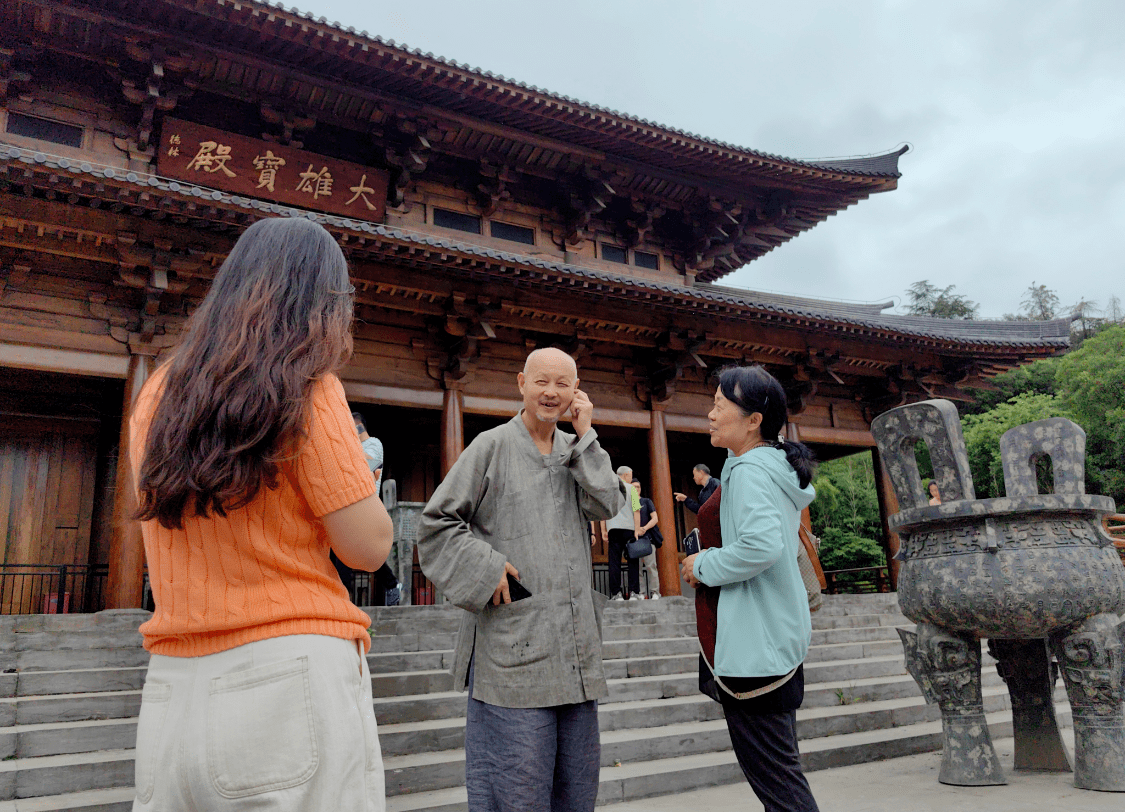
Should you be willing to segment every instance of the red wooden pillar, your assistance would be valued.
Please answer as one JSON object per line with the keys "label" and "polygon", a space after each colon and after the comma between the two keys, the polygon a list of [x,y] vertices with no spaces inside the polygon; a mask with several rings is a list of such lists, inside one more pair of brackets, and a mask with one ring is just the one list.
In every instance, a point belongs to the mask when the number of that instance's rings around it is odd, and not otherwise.
{"label": "red wooden pillar", "polygon": [[652,484],[652,497],[658,514],[660,528],[665,540],[664,544],[656,551],[661,595],[665,597],[681,595],[679,566],[680,562],[676,540],[673,493],[670,469],[670,462],[663,409],[657,404],[650,413],[649,449]]}
{"label": "red wooden pillar", "polygon": [[897,591],[898,577],[901,564],[895,557],[899,551],[901,543],[900,537],[890,530],[888,519],[900,510],[893,487],[883,465],[877,447],[871,450],[873,465],[873,470],[881,516],[881,521],[884,537],[884,549],[887,560],[891,591]]}
{"label": "red wooden pillar", "polygon": [[139,522],[132,518],[137,508],[137,497],[130,459],[129,421],[137,398],[151,371],[154,359],[148,355],[132,354],[129,359],[123,401],[115,484],[112,530],[110,545],[108,579],[106,591],[106,608],[138,608],[142,607],[144,570],[144,549]]}
{"label": "red wooden pillar", "polygon": [[464,403],[464,398],[462,389],[448,388],[444,390],[441,421],[441,476],[444,478],[464,449],[464,423],[463,419]]}

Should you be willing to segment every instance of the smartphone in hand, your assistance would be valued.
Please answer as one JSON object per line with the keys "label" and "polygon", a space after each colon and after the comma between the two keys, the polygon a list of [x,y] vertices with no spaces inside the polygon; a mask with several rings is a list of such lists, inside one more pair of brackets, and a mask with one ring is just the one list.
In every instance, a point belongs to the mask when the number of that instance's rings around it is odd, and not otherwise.
{"label": "smartphone in hand", "polygon": [[509,595],[512,603],[531,597],[532,593],[518,580],[508,574],[507,577],[509,588]]}

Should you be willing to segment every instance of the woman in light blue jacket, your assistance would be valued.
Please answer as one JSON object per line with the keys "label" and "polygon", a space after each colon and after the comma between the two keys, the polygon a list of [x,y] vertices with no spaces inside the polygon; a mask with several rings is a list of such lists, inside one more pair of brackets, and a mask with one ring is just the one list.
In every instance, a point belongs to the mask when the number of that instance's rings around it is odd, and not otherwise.
{"label": "woman in light blue jacket", "polygon": [[700,525],[707,519],[704,508],[718,509],[722,545],[706,548],[682,561],[682,576],[693,585],[719,587],[714,662],[706,663],[725,714],[735,752],[746,778],[768,812],[817,812],[818,808],[800,766],[796,732],[796,711],[803,699],[803,663],[811,641],[811,624],[807,598],[798,564],[800,512],[814,499],[812,454],[804,445],[779,439],[788,419],[786,397],[781,385],[762,366],[732,367],[721,372],[714,405],[709,415],[711,444],[730,451],[721,476],[721,490],[699,511]]}

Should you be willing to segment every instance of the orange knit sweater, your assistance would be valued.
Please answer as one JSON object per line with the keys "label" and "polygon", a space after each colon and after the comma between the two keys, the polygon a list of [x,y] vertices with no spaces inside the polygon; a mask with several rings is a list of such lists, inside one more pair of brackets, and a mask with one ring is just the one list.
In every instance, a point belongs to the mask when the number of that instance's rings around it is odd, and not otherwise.
{"label": "orange knit sweater", "polygon": [[[212,654],[251,642],[285,635],[316,634],[362,641],[369,648],[369,617],[352,604],[329,558],[329,544],[320,517],[374,494],[375,482],[367,466],[340,380],[329,374],[312,385],[306,442],[295,460],[285,464],[277,489],[262,489],[252,503],[221,516],[184,517],[182,529],[169,530],[154,520],[142,522],[142,534],[156,609],[152,618],[141,626],[145,648],[156,654],[184,657]],[[163,390],[164,370],[159,370],[142,390],[130,421],[130,460],[137,483],[148,427]]]}

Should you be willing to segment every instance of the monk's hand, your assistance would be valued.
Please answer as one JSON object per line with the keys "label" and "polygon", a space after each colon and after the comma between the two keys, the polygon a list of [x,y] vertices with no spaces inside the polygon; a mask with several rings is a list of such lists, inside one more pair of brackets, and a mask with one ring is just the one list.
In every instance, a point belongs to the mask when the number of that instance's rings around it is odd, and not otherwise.
{"label": "monk's hand", "polygon": [[590,429],[592,424],[593,406],[587,394],[582,389],[576,389],[570,409],[570,419],[576,435],[580,438]]}
{"label": "monk's hand", "polygon": [[495,591],[492,598],[493,605],[497,605],[511,603],[508,578],[509,574],[518,580],[519,574],[517,570],[509,563],[505,561],[505,570]]}
{"label": "monk's hand", "polygon": [[696,558],[696,554],[692,554],[684,559],[681,563],[681,575],[684,581],[688,583],[690,586],[695,587],[700,584],[699,580],[694,576],[694,562]]}

